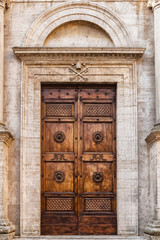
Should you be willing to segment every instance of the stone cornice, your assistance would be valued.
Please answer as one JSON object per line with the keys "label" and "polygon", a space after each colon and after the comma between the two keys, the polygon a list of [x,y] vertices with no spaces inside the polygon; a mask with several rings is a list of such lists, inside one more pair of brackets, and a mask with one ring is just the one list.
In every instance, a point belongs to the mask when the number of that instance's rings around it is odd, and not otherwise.
{"label": "stone cornice", "polygon": [[4,124],[0,123],[0,142],[4,142],[7,146],[9,146],[13,139],[13,137],[11,133],[5,128]]}
{"label": "stone cornice", "polygon": [[156,125],[151,131],[151,132],[146,139],[147,143],[151,144],[157,141],[160,141],[160,125]]}
{"label": "stone cornice", "polygon": [[51,58],[78,57],[101,57],[111,59],[128,59],[137,60],[142,57],[143,54],[145,50],[144,48],[43,48],[45,47],[40,48],[34,47],[36,48],[30,47],[14,47],[13,50],[17,57],[24,61],[30,59],[34,60],[42,58],[46,58],[46,60]]}

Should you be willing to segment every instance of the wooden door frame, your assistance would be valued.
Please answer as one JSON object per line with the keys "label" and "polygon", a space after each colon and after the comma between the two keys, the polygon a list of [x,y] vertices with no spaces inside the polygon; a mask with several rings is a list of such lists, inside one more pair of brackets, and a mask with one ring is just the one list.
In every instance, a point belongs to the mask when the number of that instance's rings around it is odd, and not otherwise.
{"label": "wooden door frame", "polygon": [[[136,62],[142,55],[145,49],[124,49],[88,50],[84,51],[76,50],[54,52],[54,48],[45,50],[29,48],[17,48],[13,50],[22,61],[22,72],[21,105],[21,168],[20,172],[21,190],[21,236],[40,236],[40,157],[41,153],[40,148],[41,138],[40,126],[41,86],[42,83],[67,83],[78,82],[97,83],[101,82],[106,83],[116,83],[117,85],[117,161],[117,207],[118,235],[138,236],[138,157],[137,150],[138,146],[137,137],[137,77]],[[79,61],[83,62],[88,69],[88,73],[83,74],[84,77],[73,79],[73,73],[68,73],[72,63],[76,63]]]}

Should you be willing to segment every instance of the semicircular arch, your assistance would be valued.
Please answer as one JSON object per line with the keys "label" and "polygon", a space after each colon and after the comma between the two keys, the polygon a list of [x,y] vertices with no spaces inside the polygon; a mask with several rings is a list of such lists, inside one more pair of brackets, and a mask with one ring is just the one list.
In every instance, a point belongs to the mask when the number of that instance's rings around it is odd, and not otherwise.
{"label": "semicircular arch", "polygon": [[133,47],[133,42],[130,35],[128,30],[124,23],[112,11],[97,4],[82,2],[70,2],[68,3],[64,3],[57,6],[51,8],[43,13],[32,25],[27,35],[23,45],[25,47],[42,47],[46,39],[53,30],[64,24],[68,22],[73,22],[78,20],[83,21],[87,21],[95,24],[101,28],[109,35],[113,42],[115,47]]}

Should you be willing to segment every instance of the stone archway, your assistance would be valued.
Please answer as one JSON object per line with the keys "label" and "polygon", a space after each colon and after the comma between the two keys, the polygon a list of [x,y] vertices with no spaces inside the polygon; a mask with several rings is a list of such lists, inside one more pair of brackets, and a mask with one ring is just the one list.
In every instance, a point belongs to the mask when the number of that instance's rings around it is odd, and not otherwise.
{"label": "stone archway", "polygon": [[45,40],[51,32],[55,29],[68,22],[79,21],[85,21],[90,22],[98,26],[104,30],[110,37],[114,43],[115,47],[133,47],[133,42],[131,38],[130,34],[127,28],[124,23],[120,20],[118,16],[110,10],[99,5],[94,3],[88,3],[81,1],[83,2],[71,2],[59,5],[48,10],[41,15],[32,25],[28,33],[23,45],[25,47],[32,47],[30,46],[38,47],[42,47]]}

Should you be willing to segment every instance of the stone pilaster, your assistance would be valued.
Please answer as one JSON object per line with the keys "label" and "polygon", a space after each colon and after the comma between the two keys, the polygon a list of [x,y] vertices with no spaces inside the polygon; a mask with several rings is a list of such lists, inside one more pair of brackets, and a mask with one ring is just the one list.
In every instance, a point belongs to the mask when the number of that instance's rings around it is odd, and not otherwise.
{"label": "stone pilaster", "polygon": [[152,130],[150,134],[146,139],[147,143],[148,143],[149,149],[150,175],[150,196],[152,199],[154,205],[154,209],[152,209],[151,214],[151,219],[145,229],[145,233],[150,236],[151,240],[159,240],[160,238],[160,125],[156,125]]}
{"label": "stone pilaster", "polygon": [[0,124],[0,239],[7,240],[13,237],[15,232],[15,227],[9,222],[8,217],[8,172],[8,149],[9,145],[13,139],[12,135],[9,132],[4,126],[3,124]]}
{"label": "stone pilaster", "polygon": [[155,52],[155,78],[156,96],[156,123],[159,124],[160,124],[160,0],[154,0],[152,4],[152,8],[154,13],[154,34]]}
{"label": "stone pilaster", "polygon": [[4,0],[0,0],[0,239],[7,240],[11,238],[13,238],[15,231],[15,227],[9,222],[8,217],[8,149],[10,142],[13,140],[12,136],[9,132],[5,127],[3,123],[3,95],[4,75],[4,18],[5,2]]}
{"label": "stone pilaster", "polygon": [[0,123],[3,123],[3,90],[4,74],[4,14],[5,6],[5,2],[4,0],[0,0]]}
{"label": "stone pilaster", "polygon": [[147,144],[148,142],[150,169],[150,194],[152,199],[154,203],[154,208],[152,212],[151,210],[151,219],[145,229],[145,233],[149,236],[150,236],[150,239],[159,240],[160,238],[160,0],[149,0],[148,3],[148,7],[152,7],[154,14],[154,32],[155,54],[155,91],[156,115],[156,122],[148,137],[146,138]]}

